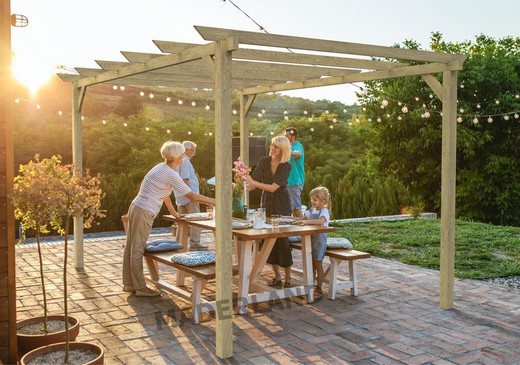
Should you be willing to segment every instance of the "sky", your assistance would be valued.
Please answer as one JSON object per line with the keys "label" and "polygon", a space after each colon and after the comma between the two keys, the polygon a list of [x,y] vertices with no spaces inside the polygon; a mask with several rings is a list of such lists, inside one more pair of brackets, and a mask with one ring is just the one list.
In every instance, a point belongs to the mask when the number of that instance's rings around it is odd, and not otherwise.
{"label": "sky", "polygon": [[[474,39],[481,34],[495,38],[520,37],[518,18],[520,11],[520,0],[437,0],[433,1],[415,0],[324,0],[320,1],[300,0],[232,0],[247,16],[230,3],[219,0],[47,0],[11,0],[11,13],[27,15],[30,24],[24,28],[12,28],[13,69],[17,78],[33,88],[44,83],[55,72],[55,66],[78,67],[98,67],[94,60],[126,61],[119,51],[160,53],[151,40],[199,43],[206,43],[192,26],[199,25],[250,31],[261,31],[253,20],[270,33],[388,46],[408,40],[416,40],[423,49],[428,49],[431,32],[441,32],[448,43]],[[355,92],[359,88],[351,85],[339,85],[287,92],[286,94],[316,100],[326,99],[352,105],[356,100]]]}

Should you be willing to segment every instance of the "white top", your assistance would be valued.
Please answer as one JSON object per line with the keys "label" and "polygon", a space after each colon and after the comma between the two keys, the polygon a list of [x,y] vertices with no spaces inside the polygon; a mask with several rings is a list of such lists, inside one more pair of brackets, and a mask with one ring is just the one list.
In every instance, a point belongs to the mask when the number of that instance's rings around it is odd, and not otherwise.
{"label": "white top", "polygon": [[[183,163],[179,166],[178,166],[176,170],[179,174],[182,180],[188,180],[189,186],[192,191],[198,194],[199,192],[199,182],[193,166],[189,157],[184,155]],[[174,190],[176,201],[178,206],[187,205],[190,201],[189,199],[185,198],[180,194],[179,194]]]}
{"label": "white top", "polygon": [[171,194],[173,189],[177,193],[184,195],[188,194],[191,190],[183,181],[176,171],[163,162],[158,164],[149,171],[144,178],[137,196],[132,202],[139,207],[150,211],[157,215],[160,211],[164,199]]}
{"label": "white top", "polygon": [[318,218],[317,219],[324,217],[326,221],[325,222],[324,226],[328,227],[329,226],[330,216],[330,212],[328,208],[322,208],[320,213],[316,208],[311,208],[310,210],[306,210],[305,212],[305,216],[307,219],[311,219],[311,214],[320,214]]}

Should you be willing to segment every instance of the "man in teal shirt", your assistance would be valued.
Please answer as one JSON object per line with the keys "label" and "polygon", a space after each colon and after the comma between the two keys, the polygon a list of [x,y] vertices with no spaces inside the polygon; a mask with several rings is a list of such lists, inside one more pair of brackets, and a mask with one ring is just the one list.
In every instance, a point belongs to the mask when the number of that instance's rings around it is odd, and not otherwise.
{"label": "man in teal shirt", "polygon": [[304,184],[305,177],[304,166],[304,149],[301,143],[297,140],[298,136],[298,132],[296,128],[292,127],[289,127],[284,130],[285,137],[288,138],[291,144],[291,155],[289,162],[292,167],[290,175],[288,179],[287,186],[291,200],[291,208],[295,217],[302,217],[302,213],[301,208],[302,204],[301,199],[301,194]]}

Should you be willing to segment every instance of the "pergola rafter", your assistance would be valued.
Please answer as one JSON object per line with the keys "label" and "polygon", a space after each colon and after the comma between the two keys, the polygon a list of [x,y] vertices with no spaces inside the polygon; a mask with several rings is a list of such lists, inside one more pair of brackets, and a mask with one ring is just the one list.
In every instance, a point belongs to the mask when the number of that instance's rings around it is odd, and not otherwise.
{"label": "pergola rafter", "polygon": [[[232,357],[231,286],[232,258],[231,192],[232,168],[231,140],[232,92],[236,93],[240,101],[240,132],[242,137],[249,135],[247,114],[257,94],[409,76],[421,76],[443,103],[442,152],[440,307],[448,309],[453,307],[455,226],[455,181],[457,72],[461,69],[466,56],[328,40],[195,26],[202,38],[211,43],[198,44],[163,41],[153,41],[162,53],[121,52],[128,62],[98,61],[99,69],[77,68],[78,74],[58,74],[64,81],[71,82],[73,87],[73,161],[81,171],[82,164],[81,121],[82,101],[88,86],[104,83],[117,83],[131,86],[168,87],[174,89],[192,87],[213,89],[215,105],[215,153],[217,186],[216,190],[217,202],[216,211],[217,301],[227,308],[217,312],[217,355],[222,358]],[[82,223],[79,219],[75,224],[75,265],[81,268],[83,264],[83,248]],[[249,156],[248,138],[241,138],[240,154],[247,164]],[[442,83],[435,78],[442,73]]]}

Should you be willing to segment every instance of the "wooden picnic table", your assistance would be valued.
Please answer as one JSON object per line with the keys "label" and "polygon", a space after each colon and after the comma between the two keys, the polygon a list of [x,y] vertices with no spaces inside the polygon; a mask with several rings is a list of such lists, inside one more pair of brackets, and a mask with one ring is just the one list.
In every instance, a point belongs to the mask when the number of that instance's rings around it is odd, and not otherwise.
{"label": "wooden picnic table", "polygon": [[[275,227],[265,223],[262,229],[247,228],[243,229],[232,229],[235,247],[235,259],[239,267],[238,274],[238,313],[243,314],[247,312],[247,305],[272,300],[305,295],[309,303],[313,303],[313,290],[314,292],[311,246],[311,235],[326,232],[333,232],[335,228],[312,225],[282,225]],[[277,238],[300,236],[302,244],[303,285],[279,289],[273,288],[259,282],[259,278]],[[176,223],[179,230],[179,241],[189,250],[188,232],[191,226],[214,231],[215,227],[215,219],[196,220],[186,219],[178,219],[170,215],[164,215],[163,218]],[[177,280],[178,287],[184,285],[184,274],[178,271]]]}

